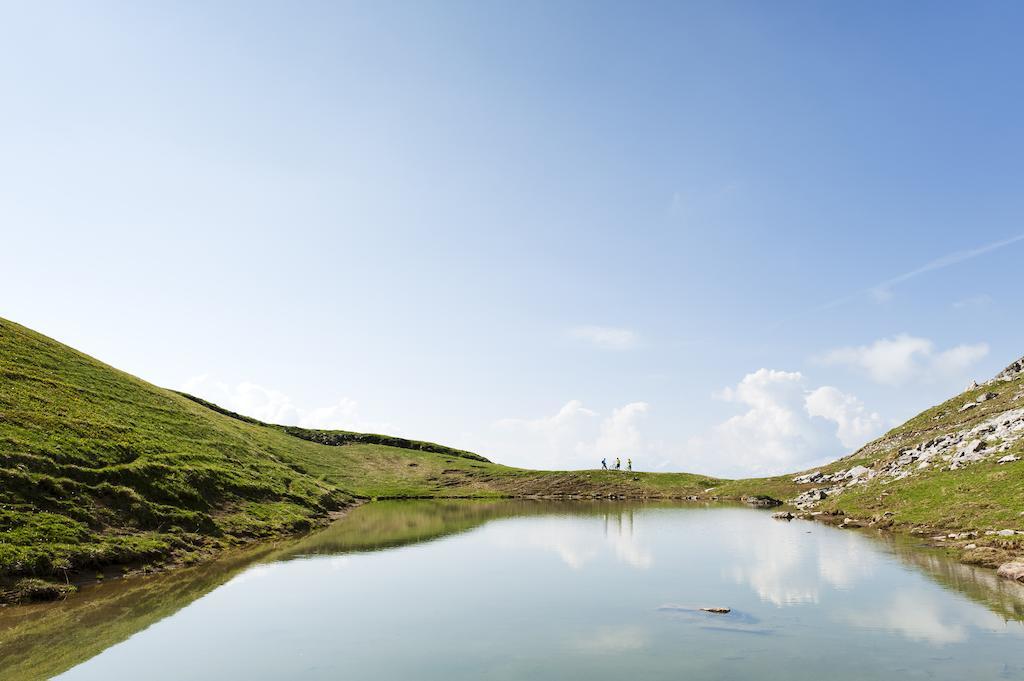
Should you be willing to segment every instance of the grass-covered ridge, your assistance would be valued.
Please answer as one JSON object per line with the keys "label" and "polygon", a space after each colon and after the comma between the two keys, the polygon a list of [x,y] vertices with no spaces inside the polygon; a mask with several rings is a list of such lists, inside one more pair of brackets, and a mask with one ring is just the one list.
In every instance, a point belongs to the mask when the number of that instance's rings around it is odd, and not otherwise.
{"label": "grass-covered ridge", "polygon": [[0,318],[0,593],[8,600],[55,593],[63,583],[113,564],[140,566],[195,562],[213,551],[256,538],[306,529],[363,498],[558,495],[682,496],[695,494],[716,482],[703,476],[638,474],[590,471],[561,473],[522,470],[494,464],[479,455],[431,443],[379,435],[305,429],[265,424],[193,397],[155,386],[17,324]]}
{"label": "grass-covered ridge", "polygon": [[[495,464],[480,455],[431,443],[382,435],[306,429],[262,423],[192,396],[154,386],[15,323],[0,319],[0,601],[58,595],[69,583],[115,565],[137,569],[198,562],[218,550],[254,539],[303,530],[324,522],[361,499],[488,497],[737,499],[746,495],[767,495],[785,501],[820,484],[795,482],[795,474],[763,479],[728,481],[695,474],[606,471],[532,471]],[[899,480],[887,473],[906,451],[1024,409],[1024,373],[1018,370],[927,411],[852,454],[818,470],[829,474],[863,465],[873,474],[825,499],[817,509],[874,526],[911,529],[921,532],[975,531],[987,565],[1022,551],[1024,536],[984,538],[984,530],[1007,527],[1024,530],[1024,440],[985,438],[986,449],[1022,458],[1018,463],[998,464],[995,455],[954,470],[942,459]]]}

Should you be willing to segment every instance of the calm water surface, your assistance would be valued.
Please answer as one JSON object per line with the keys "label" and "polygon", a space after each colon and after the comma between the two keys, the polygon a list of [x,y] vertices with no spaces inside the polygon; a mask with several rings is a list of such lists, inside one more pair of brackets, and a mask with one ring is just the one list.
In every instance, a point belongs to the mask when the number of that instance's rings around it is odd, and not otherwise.
{"label": "calm water surface", "polygon": [[[8,609],[0,615],[0,678],[121,679],[718,679],[1024,679],[1024,596],[1020,587],[929,552],[870,533],[835,529],[801,521],[775,522],[765,512],[743,508],[527,502],[383,502],[366,505],[321,533],[193,570],[88,589],[63,604]],[[733,608],[727,616],[700,612],[702,605]]]}

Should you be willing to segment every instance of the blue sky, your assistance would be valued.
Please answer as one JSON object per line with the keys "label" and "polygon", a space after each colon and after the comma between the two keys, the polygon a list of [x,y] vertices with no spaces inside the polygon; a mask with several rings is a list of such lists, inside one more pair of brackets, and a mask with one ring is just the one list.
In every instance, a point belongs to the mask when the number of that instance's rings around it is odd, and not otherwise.
{"label": "blue sky", "polygon": [[0,28],[0,268],[0,313],[160,385],[189,389],[260,417],[319,426],[388,431],[474,449],[503,462],[546,468],[593,466],[602,456],[632,456],[638,467],[738,475],[792,470],[835,457],[1024,354],[1020,264],[1024,255],[1024,102],[1019,3],[874,3],[71,3],[6,4]]}

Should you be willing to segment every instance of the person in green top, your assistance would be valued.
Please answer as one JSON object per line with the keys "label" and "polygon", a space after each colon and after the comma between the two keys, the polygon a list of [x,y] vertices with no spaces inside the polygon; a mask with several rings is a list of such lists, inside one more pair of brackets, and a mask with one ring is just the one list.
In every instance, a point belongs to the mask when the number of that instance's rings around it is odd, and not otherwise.
{"label": "person in green top", "polygon": [[620,470],[621,468],[621,461],[619,457],[616,457],[615,466],[615,470]]}
{"label": "person in green top", "polygon": [[627,471],[631,471],[632,469],[632,463],[631,458],[628,458],[627,461]]}

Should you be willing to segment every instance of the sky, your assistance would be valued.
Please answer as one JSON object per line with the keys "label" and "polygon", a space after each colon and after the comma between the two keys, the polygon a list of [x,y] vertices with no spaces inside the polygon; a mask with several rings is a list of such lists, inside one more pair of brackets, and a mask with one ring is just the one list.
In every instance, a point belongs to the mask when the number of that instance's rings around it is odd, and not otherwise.
{"label": "sky", "polygon": [[1024,355],[1024,90],[1021,3],[606,2],[97,2],[0,4],[0,314],[159,385],[192,392],[267,421],[396,434],[474,450],[502,463],[547,469],[596,467],[602,457],[632,458],[635,468],[743,476],[799,470],[836,458]]}

